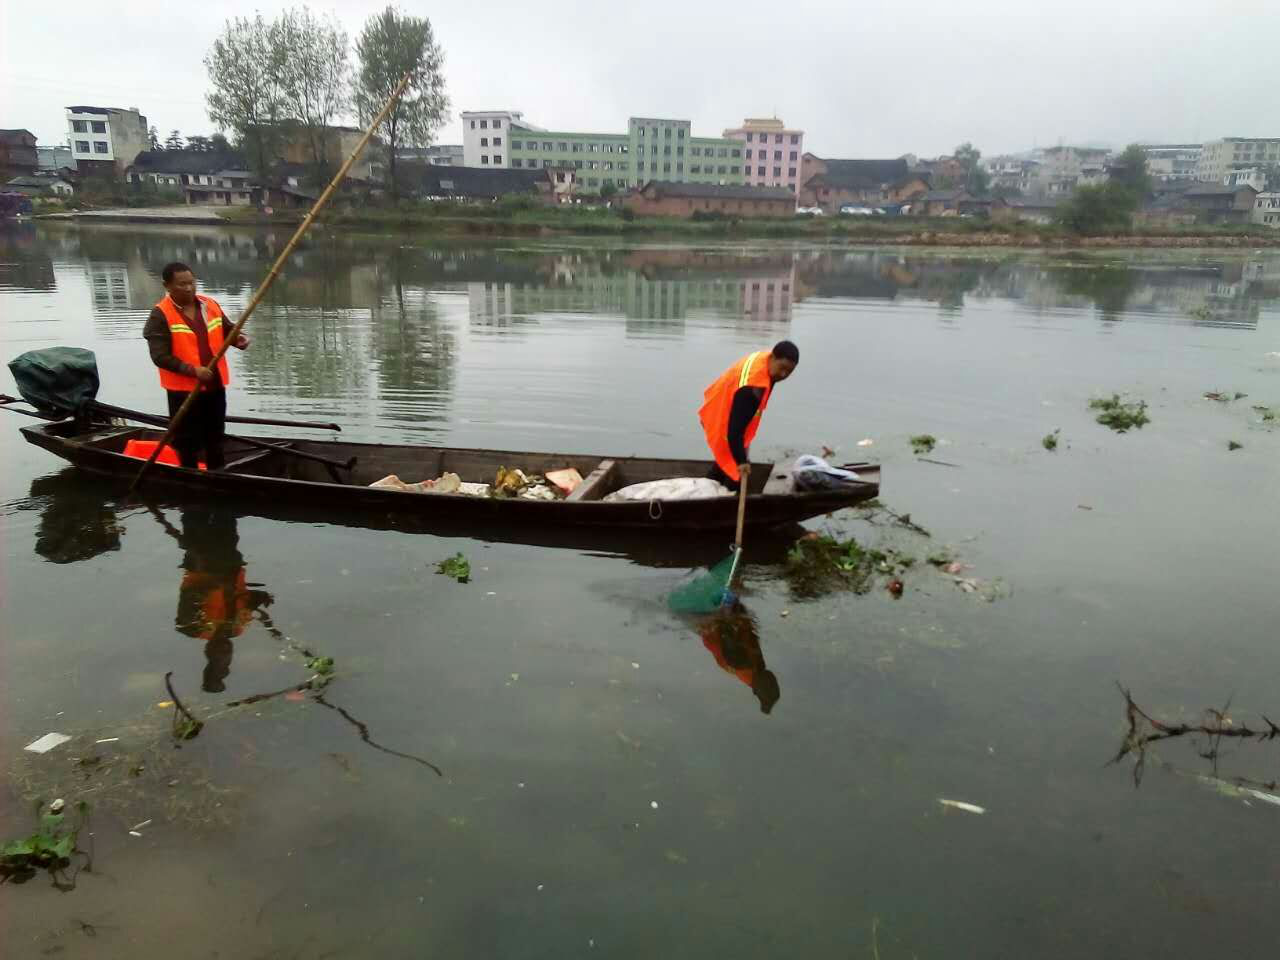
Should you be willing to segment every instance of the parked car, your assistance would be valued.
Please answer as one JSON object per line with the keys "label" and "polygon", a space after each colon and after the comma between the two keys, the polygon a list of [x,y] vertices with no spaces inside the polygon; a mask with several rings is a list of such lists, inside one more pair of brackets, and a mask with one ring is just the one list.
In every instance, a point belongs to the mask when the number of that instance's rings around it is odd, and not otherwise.
{"label": "parked car", "polygon": [[883,214],[883,211],[872,207],[860,204],[845,204],[840,207],[839,214],[845,216],[871,216],[879,214]]}
{"label": "parked car", "polygon": [[796,211],[797,215],[812,216],[825,216],[824,212],[822,208],[817,206],[812,206],[810,207],[798,207]]}

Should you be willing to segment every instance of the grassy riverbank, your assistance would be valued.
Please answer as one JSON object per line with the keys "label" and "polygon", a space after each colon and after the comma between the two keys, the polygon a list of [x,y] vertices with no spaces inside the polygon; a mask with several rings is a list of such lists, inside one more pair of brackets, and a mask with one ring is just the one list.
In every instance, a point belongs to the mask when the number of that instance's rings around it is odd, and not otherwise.
{"label": "grassy riverbank", "polygon": [[[721,240],[783,239],[822,242],[899,245],[1052,248],[1165,247],[1280,247],[1280,231],[1257,226],[1166,228],[1137,228],[1126,233],[1097,236],[1077,235],[1060,226],[1019,222],[997,223],[982,219],[942,218],[797,217],[782,219],[711,217],[695,220],[635,217],[628,211],[589,207],[549,207],[522,201],[490,205],[406,202],[393,206],[362,206],[344,203],[325,212],[320,221],[332,227],[397,230],[438,235],[541,236],[573,235]],[[193,222],[277,226],[297,225],[306,213],[302,210],[276,210],[271,216],[249,207],[191,208],[178,204],[166,209],[99,208],[65,212],[64,216],[128,222]],[[187,219],[198,210],[203,215],[197,220]]]}
{"label": "grassy riverbank", "polygon": [[[1128,233],[1097,237],[1076,235],[1058,226],[1020,222],[996,223],[981,219],[933,218],[796,217],[787,219],[727,218],[687,219],[631,217],[622,212],[601,208],[506,205],[481,206],[447,203],[411,204],[389,207],[338,207],[321,218],[329,225],[371,228],[385,227],[426,233],[496,235],[595,235],[715,240],[790,239],[824,242],[873,243],[944,246],[1099,247],[1247,247],[1280,246],[1280,231],[1259,227],[1203,227],[1155,230],[1138,228]],[[276,224],[301,222],[303,211],[278,211],[270,217],[246,208],[233,208],[223,214],[236,223]]]}

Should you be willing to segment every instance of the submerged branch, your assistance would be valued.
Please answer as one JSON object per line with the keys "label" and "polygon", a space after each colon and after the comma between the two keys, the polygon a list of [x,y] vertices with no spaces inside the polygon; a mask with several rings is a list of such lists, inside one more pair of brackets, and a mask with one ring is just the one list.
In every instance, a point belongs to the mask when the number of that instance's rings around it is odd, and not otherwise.
{"label": "submerged branch", "polygon": [[313,697],[316,702],[338,713],[349,722],[356,727],[362,740],[373,748],[390,755],[414,761],[431,769],[439,776],[443,777],[443,771],[434,764],[420,757],[388,748],[372,740],[367,725],[352,716],[344,709],[324,699],[323,693]]}
{"label": "submerged branch", "polygon": [[[180,700],[171,682],[172,671],[166,673],[164,679],[167,690],[175,706],[175,717],[173,727],[174,736],[181,740],[191,739],[198,735],[203,727],[203,723],[195,718]],[[179,721],[179,714],[184,720]]]}
{"label": "submerged branch", "polygon": [[[1219,743],[1224,738],[1264,742],[1280,738],[1280,728],[1264,714],[1261,719],[1268,725],[1265,729],[1254,729],[1245,724],[1237,724],[1228,714],[1230,700],[1222,709],[1208,708],[1205,712],[1210,723],[1165,723],[1154,718],[1134,702],[1130,690],[1116,683],[1125,700],[1128,728],[1120,747],[1110,763],[1115,764],[1131,753],[1135,755],[1134,779],[1135,787],[1140,784],[1146,761],[1146,748],[1153,743],[1193,735],[1201,735],[1210,738],[1209,750],[1200,752],[1200,756],[1216,765]],[[1242,786],[1276,787],[1274,781],[1268,783],[1237,777],[1229,781]]]}

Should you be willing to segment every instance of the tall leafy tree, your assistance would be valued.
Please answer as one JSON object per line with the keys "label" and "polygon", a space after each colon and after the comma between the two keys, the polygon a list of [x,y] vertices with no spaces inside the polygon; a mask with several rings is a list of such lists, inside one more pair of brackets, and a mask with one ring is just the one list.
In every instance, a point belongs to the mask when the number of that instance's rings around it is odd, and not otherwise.
{"label": "tall leafy tree", "polygon": [[162,143],[159,138],[157,127],[153,125],[149,128],[148,135],[149,150],[156,151],[163,149]]}
{"label": "tall leafy tree", "polygon": [[1146,198],[1151,189],[1151,178],[1149,173],[1146,152],[1140,144],[1131,144],[1109,164],[1109,181],[1118,184],[1131,192],[1140,201]]}
{"label": "tall leafy tree", "polygon": [[210,149],[216,152],[223,153],[228,152],[232,149],[231,145],[225,136],[221,133],[213,133],[209,139]]}
{"label": "tall leafy tree", "polygon": [[165,150],[182,150],[184,146],[184,141],[178,129],[173,129],[165,141]]}
{"label": "tall leafy tree", "polygon": [[302,126],[318,174],[329,166],[327,128],[334,118],[345,110],[350,101],[350,72],[348,59],[349,37],[332,17],[319,18],[306,6],[285,11],[276,23],[278,40],[283,52],[282,92],[287,113]]}
{"label": "tall leafy tree", "polygon": [[443,54],[435,40],[429,20],[404,14],[391,5],[367,21],[357,41],[358,66],[353,99],[362,122],[368,125],[407,72],[412,75],[407,88],[380,128],[388,149],[390,182],[393,197],[399,194],[396,163],[396,150],[403,146],[429,147],[435,132],[446,119],[448,104],[442,72]]}
{"label": "tall leafy tree", "polygon": [[972,196],[986,196],[990,186],[990,177],[988,171],[980,165],[982,153],[971,142],[967,141],[955,148],[954,157],[965,170],[963,187]]}
{"label": "tall leafy tree", "polygon": [[192,135],[187,138],[186,149],[201,152],[207,152],[211,150],[211,143],[210,138],[202,135]]}
{"label": "tall leafy tree", "polygon": [[204,60],[213,86],[206,95],[207,111],[211,121],[224,130],[232,131],[240,148],[245,150],[258,176],[264,176],[276,159],[280,120],[284,113],[284,51],[279,41],[279,25],[267,23],[260,14],[252,18],[238,18],[226,22],[223,33],[215,40]]}

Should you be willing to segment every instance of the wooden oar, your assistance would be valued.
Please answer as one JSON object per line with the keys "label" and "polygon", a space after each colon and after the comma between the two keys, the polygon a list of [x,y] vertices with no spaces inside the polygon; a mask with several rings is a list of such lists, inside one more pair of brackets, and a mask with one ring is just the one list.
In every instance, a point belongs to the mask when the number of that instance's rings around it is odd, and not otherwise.
{"label": "wooden oar", "polygon": [[[365,146],[393,108],[410,81],[413,72],[406,73],[336,174],[322,193],[279,255],[268,273],[235,324],[224,338],[222,345],[210,361],[209,368],[215,370],[228,349],[238,338],[245,323],[271,286],[301,239],[330,199]],[[143,464],[127,493],[131,496],[149,469],[172,439],[181,423],[189,411],[199,390],[192,390],[171,420],[169,427],[147,461]]]}
{"label": "wooden oar", "polygon": [[[224,421],[228,423],[281,426],[327,430],[341,432],[341,426],[335,423],[238,416],[227,415]],[[109,415],[126,418],[138,412],[93,400],[88,402],[89,407],[94,410]],[[0,395],[0,403],[5,398]]]}
{"label": "wooden oar", "polygon": [[733,563],[725,583],[722,601],[722,606],[731,606],[732,595],[731,586],[739,568],[742,552],[746,505],[748,493],[749,465],[743,465],[740,469],[739,485],[740,489],[737,516]]}

